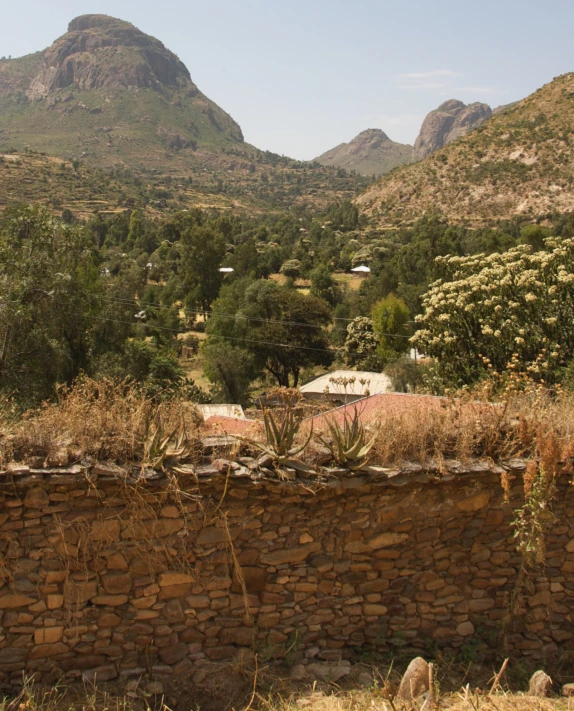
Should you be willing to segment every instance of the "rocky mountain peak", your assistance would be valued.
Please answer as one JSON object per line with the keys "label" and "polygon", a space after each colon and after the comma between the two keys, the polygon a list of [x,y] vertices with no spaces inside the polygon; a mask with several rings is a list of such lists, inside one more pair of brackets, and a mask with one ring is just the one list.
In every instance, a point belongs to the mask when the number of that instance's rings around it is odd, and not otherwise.
{"label": "rocky mountain peak", "polygon": [[70,21],[68,28],[68,32],[84,31],[95,28],[110,28],[123,26],[123,27],[131,29],[136,29],[135,26],[128,22],[114,17],[102,14],[88,14],[79,16]]}
{"label": "rocky mountain peak", "polygon": [[421,159],[446,145],[457,138],[466,134],[486,121],[492,114],[492,109],[486,104],[478,102],[466,105],[461,101],[455,99],[451,99],[444,102],[436,109],[430,112],[426,117],[414,145],[415,158]]}
{"label": "rocky mountain peak", "polygon": [[40,70],[32,80],[28,92],[29,98],[39,98],[57,90],[74,86],[81,90],[87,90],[103,88],[149,88],[160,90],[165,86],[194,88],[190,75],[184,64],[157,39],[146,34],[130,23],[105,15],[92,14],[80,16],[70,22],[67,32],[43,52]]}
{"label": "rocky mountain peak", "polygon": [[316,161],[323,165],[339,167],[348,170],[353,170],[365,175],[381,175],[387,173],[396,167],[412,161],[412,146],[398,143],[391,140],[383,130],[371,128],[363,131],[348,143],[343,143],[317,157]]}
{"label": "rocky mountain peak", "polygon": [[466,105],[462,101],[454,99],[449,99],[441,104],[436,110],[437,112],[452,113],[457,113],[466,108]]}
{"label": "rocky mountain peak", "polygon": [[357,135],[353,141],[354,142],[364,142],[368,141],[372,143],[381,143],[386,142],[391,140],[385,132],[380,129],[366,129]]}

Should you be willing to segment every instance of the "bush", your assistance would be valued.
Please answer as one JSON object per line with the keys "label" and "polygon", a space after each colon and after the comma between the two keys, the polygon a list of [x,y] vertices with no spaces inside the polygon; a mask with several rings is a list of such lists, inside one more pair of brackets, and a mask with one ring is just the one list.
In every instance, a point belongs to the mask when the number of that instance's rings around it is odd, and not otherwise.
{"label": "bush", "polygon": [[546,239],[547,250],[533,253],[529,245],[521,245],[501,254],[437,258],[436,264],[443,277],[434,283],[423,298],[424,313],[416,318],[420,329],[411,340],[418,350],[435,359],[437,371],[444,384],[455,386],[473,383],[490,373],[520,372],[532,379],[542,382],[554,382],[574,353],[574,239]]}

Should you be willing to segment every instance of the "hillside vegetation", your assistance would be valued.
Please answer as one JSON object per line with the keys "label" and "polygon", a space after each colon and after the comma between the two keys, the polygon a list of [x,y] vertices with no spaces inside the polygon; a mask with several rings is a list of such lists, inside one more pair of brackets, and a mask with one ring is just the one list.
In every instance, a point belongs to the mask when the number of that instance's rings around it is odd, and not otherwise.
{"label": "hillside vegetation", "polygon": [[200,169],[167,175],[159,171],[147,170],[140,173],[121,166],[114,168],[97,168],[78,158],[70,160],[40,153],[11,151],[0,155],[0,212],[8,205],[16,203],[47,204],[58,214],[64,209],[69,209],[78,217],[88,217],[95,212],[110,213],[135,208],[142,209],[148,216],[195,207],[206,209],[231,210],[253,214],[288,209],[303,212],[308,209],[323,209],[334,200],[346,201],[369,183],[366,178],[281,157],[271,153],[262,154],[256,168],[246,164],[244,170],[231,174],[221,166],[208,171]]}
{"label": "hillside vegetation", "polygon": [[428,213],[440,213],[453,222],[467,221],[478,224],[519,215],[532,218],[556,211],[566,212],[574,208],[573,178],[574,104],[574,74],[570,73],[557,78],[522,101],[495,115],[471,133],[457,140],[418,163],[398,169],[367,190],[357,201],[358,207],[372,217],[374,223],[380,226],[407,224]]}
{"label": "hillside vegetation", "polygon": [[354,170],[363,175],[384,175],[399,166],[412,162],[413,158],[413,147],[407,144],[402,144],[392,141],[381,129],[366,129],[348,143],[343,143],[319,156],[316,161],[322,165],[339,167],[348,170]]}

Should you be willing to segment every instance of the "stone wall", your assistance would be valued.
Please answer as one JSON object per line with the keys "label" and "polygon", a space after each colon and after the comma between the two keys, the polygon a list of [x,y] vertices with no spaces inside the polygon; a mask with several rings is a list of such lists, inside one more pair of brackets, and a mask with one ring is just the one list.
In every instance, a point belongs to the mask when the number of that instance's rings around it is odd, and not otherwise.
{"label": "stone wall", "polygon": [[[240,468],[230,478],[207,466],[196,476],[171,477],[152,474],[136,484],[129,470],[89,463],[65,469],[37,469],[14,465],[0,475],[0,682],[5,686],[21,683],[23,669],[44,683],[62,676],[107,679],[144,675],[163,681],[181,673],[199,680],[208,661],[227,660],[251,648],[264,657],[334,661],[368,649],[391,654],[399,650],[410,656],[442,648],[482,651],[500,647],[500,637],[520,565],[511,530],[512,508],[520,502],[522,463],[507,465],[515,479],[511,504],[504,504],[499,467],[454,465],[448,474],[412,468],[399,472],[373,468],[360,476],[334,475],[323,482],[252,479]],[[540,576],[527,582],[507,638],[510,654],[542,658],[574,647],[574,501],[565,482],[553,508],[558,518],[548,539],[547,566]]]}

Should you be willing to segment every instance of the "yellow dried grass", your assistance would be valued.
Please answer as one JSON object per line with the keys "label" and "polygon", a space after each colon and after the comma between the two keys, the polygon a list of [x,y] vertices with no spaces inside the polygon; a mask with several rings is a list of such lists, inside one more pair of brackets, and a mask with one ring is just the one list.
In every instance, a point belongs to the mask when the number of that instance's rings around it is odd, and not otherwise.
{"label": "yellow dried grass", "polygon": [[540,388],[508,395],[502,402],[488,403],[477,399],[478,393],[462,398],[438,400],[431,407],[422,400],[420,405],[401,409],[379,410],[373,419],[373,426],[378,431],[371,460],[389,466],[406,460],[423,463],[430,458],[437,460],[454,458],[462,461],[477,457],[489,458],[496,460],[512,457],[528,457],[540,454],[549,441],[553,441],[559,449],[559,459],[565,460],[574,456],[574,394],[565,392],[554,395]]}
{"label": "yellow dried grass", "polygon": [[193,409],[176,402],[168,402],[157,405],[133,384],[123,383],[118,384],[108,380],[95,381],[86,377],[79,379],[72,387],[60,389],[56,402],[47,402],[38,409],[28,412],[17,422],[9,418],[0,419],[0,465],[9,461],[14,457],[22,459],[32,456],[41,456],[49,463],[65,464],[66,455],[69,461],[77,461],[88,455],[101,460],[113,460],[119,463],[136,460],[140,458],[151,425],[159,411],[167,432],[182,423],[190,436],[197,430],[197,415]]}

